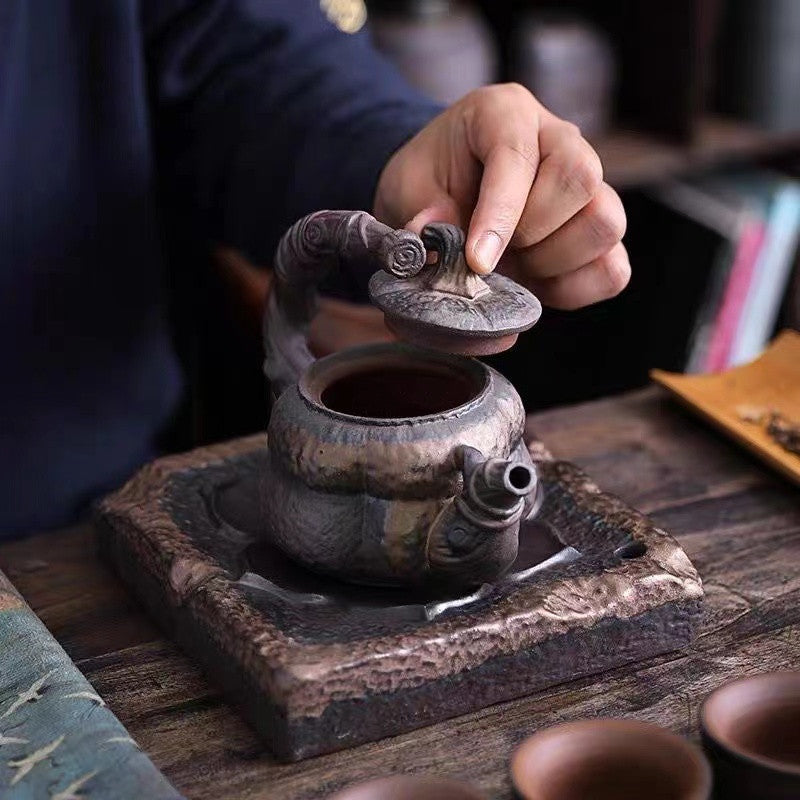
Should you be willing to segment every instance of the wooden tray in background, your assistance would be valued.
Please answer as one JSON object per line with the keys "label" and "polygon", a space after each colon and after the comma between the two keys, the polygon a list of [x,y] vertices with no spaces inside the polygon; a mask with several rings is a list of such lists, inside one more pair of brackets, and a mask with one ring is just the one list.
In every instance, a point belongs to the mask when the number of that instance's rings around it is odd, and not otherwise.
{"label": "wooden tray in background", "polygon": [[689,407],[796,483],[800,485],[800,456],[785,449],[768,435],[764,426],[744,419],[742,414],[745,409],[763,409],[776,411],[796,423],[800,423],[800,333],[787,330],[779,335],[761,357],[751,363],[714,375],[685,375],[656,370],[651,371],[651,377]]}

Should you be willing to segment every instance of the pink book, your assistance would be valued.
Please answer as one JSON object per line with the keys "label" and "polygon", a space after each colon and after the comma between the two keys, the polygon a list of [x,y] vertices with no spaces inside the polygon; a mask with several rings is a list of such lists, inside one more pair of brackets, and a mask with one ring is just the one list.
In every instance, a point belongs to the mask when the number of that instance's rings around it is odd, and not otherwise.
{"label": "pink book", "polygon": [[704,372],[718,372],[727,368],[734,337],[750,287],[755,265],[765,237],[766,223],[754,215],[743,227],[736,250],[728,282],[715,321]]}

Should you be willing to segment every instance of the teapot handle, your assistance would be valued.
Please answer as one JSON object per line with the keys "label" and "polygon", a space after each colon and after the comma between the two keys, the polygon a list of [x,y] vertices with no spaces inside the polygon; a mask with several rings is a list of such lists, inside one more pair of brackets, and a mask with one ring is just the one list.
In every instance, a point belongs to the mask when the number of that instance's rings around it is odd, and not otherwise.
{"label": "teapot handle", "polygon": [[294,223],[283,236],[278,246],[274,266],[274,280],[263,322],[263,337],[265,352],[264,370],[276,398],[289,386],[295,383],[315,360],[308,346],[308,331],[318,305],[317,286],[330,269],[337,268],[343,260],[365,263],[401,278],[412,277],[422,270],[426,262],[426,251],[421,239],[413,233],[402,229],[394,230],[363,211],[326,211],[314,212]]}

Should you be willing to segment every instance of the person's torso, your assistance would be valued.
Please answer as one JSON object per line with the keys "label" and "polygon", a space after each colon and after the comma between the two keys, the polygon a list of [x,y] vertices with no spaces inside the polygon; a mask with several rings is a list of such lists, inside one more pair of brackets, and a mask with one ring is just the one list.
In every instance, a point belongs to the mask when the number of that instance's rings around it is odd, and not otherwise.
{"label": "person's torso", "polygon": [[153,195],[154,191],[143,50],[135,2],[51,2],[47,0],[5,0],[0,6],[0,362],[3,376],[0,397],[0,536],[67,522],[98,492],[116,484],[153,451],[154,435],[173,409],[179,390],[178,372],[167,332]]}

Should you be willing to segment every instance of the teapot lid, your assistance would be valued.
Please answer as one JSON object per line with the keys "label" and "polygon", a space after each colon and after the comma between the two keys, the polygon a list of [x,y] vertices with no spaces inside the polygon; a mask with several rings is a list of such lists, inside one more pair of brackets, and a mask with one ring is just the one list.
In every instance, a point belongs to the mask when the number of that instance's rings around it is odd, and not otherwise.
{"label": "teapot lid", "polygon": [[410,277],[399,276],[383,271],[376,272],[369,281],[370,300],[383,311],[387,327],[403,340],[427,347],[452,353],[480,356],[501,352],[513,346],[520,332],[530,329],[541,316],[541,303],[532,293],[512,280],[496,273],[481,277],[469,268],[464,257],[465,235],[459,227],[443,223],[432,223],[424,228],[421,237],[426,249],[437,254],[437,260]]}

